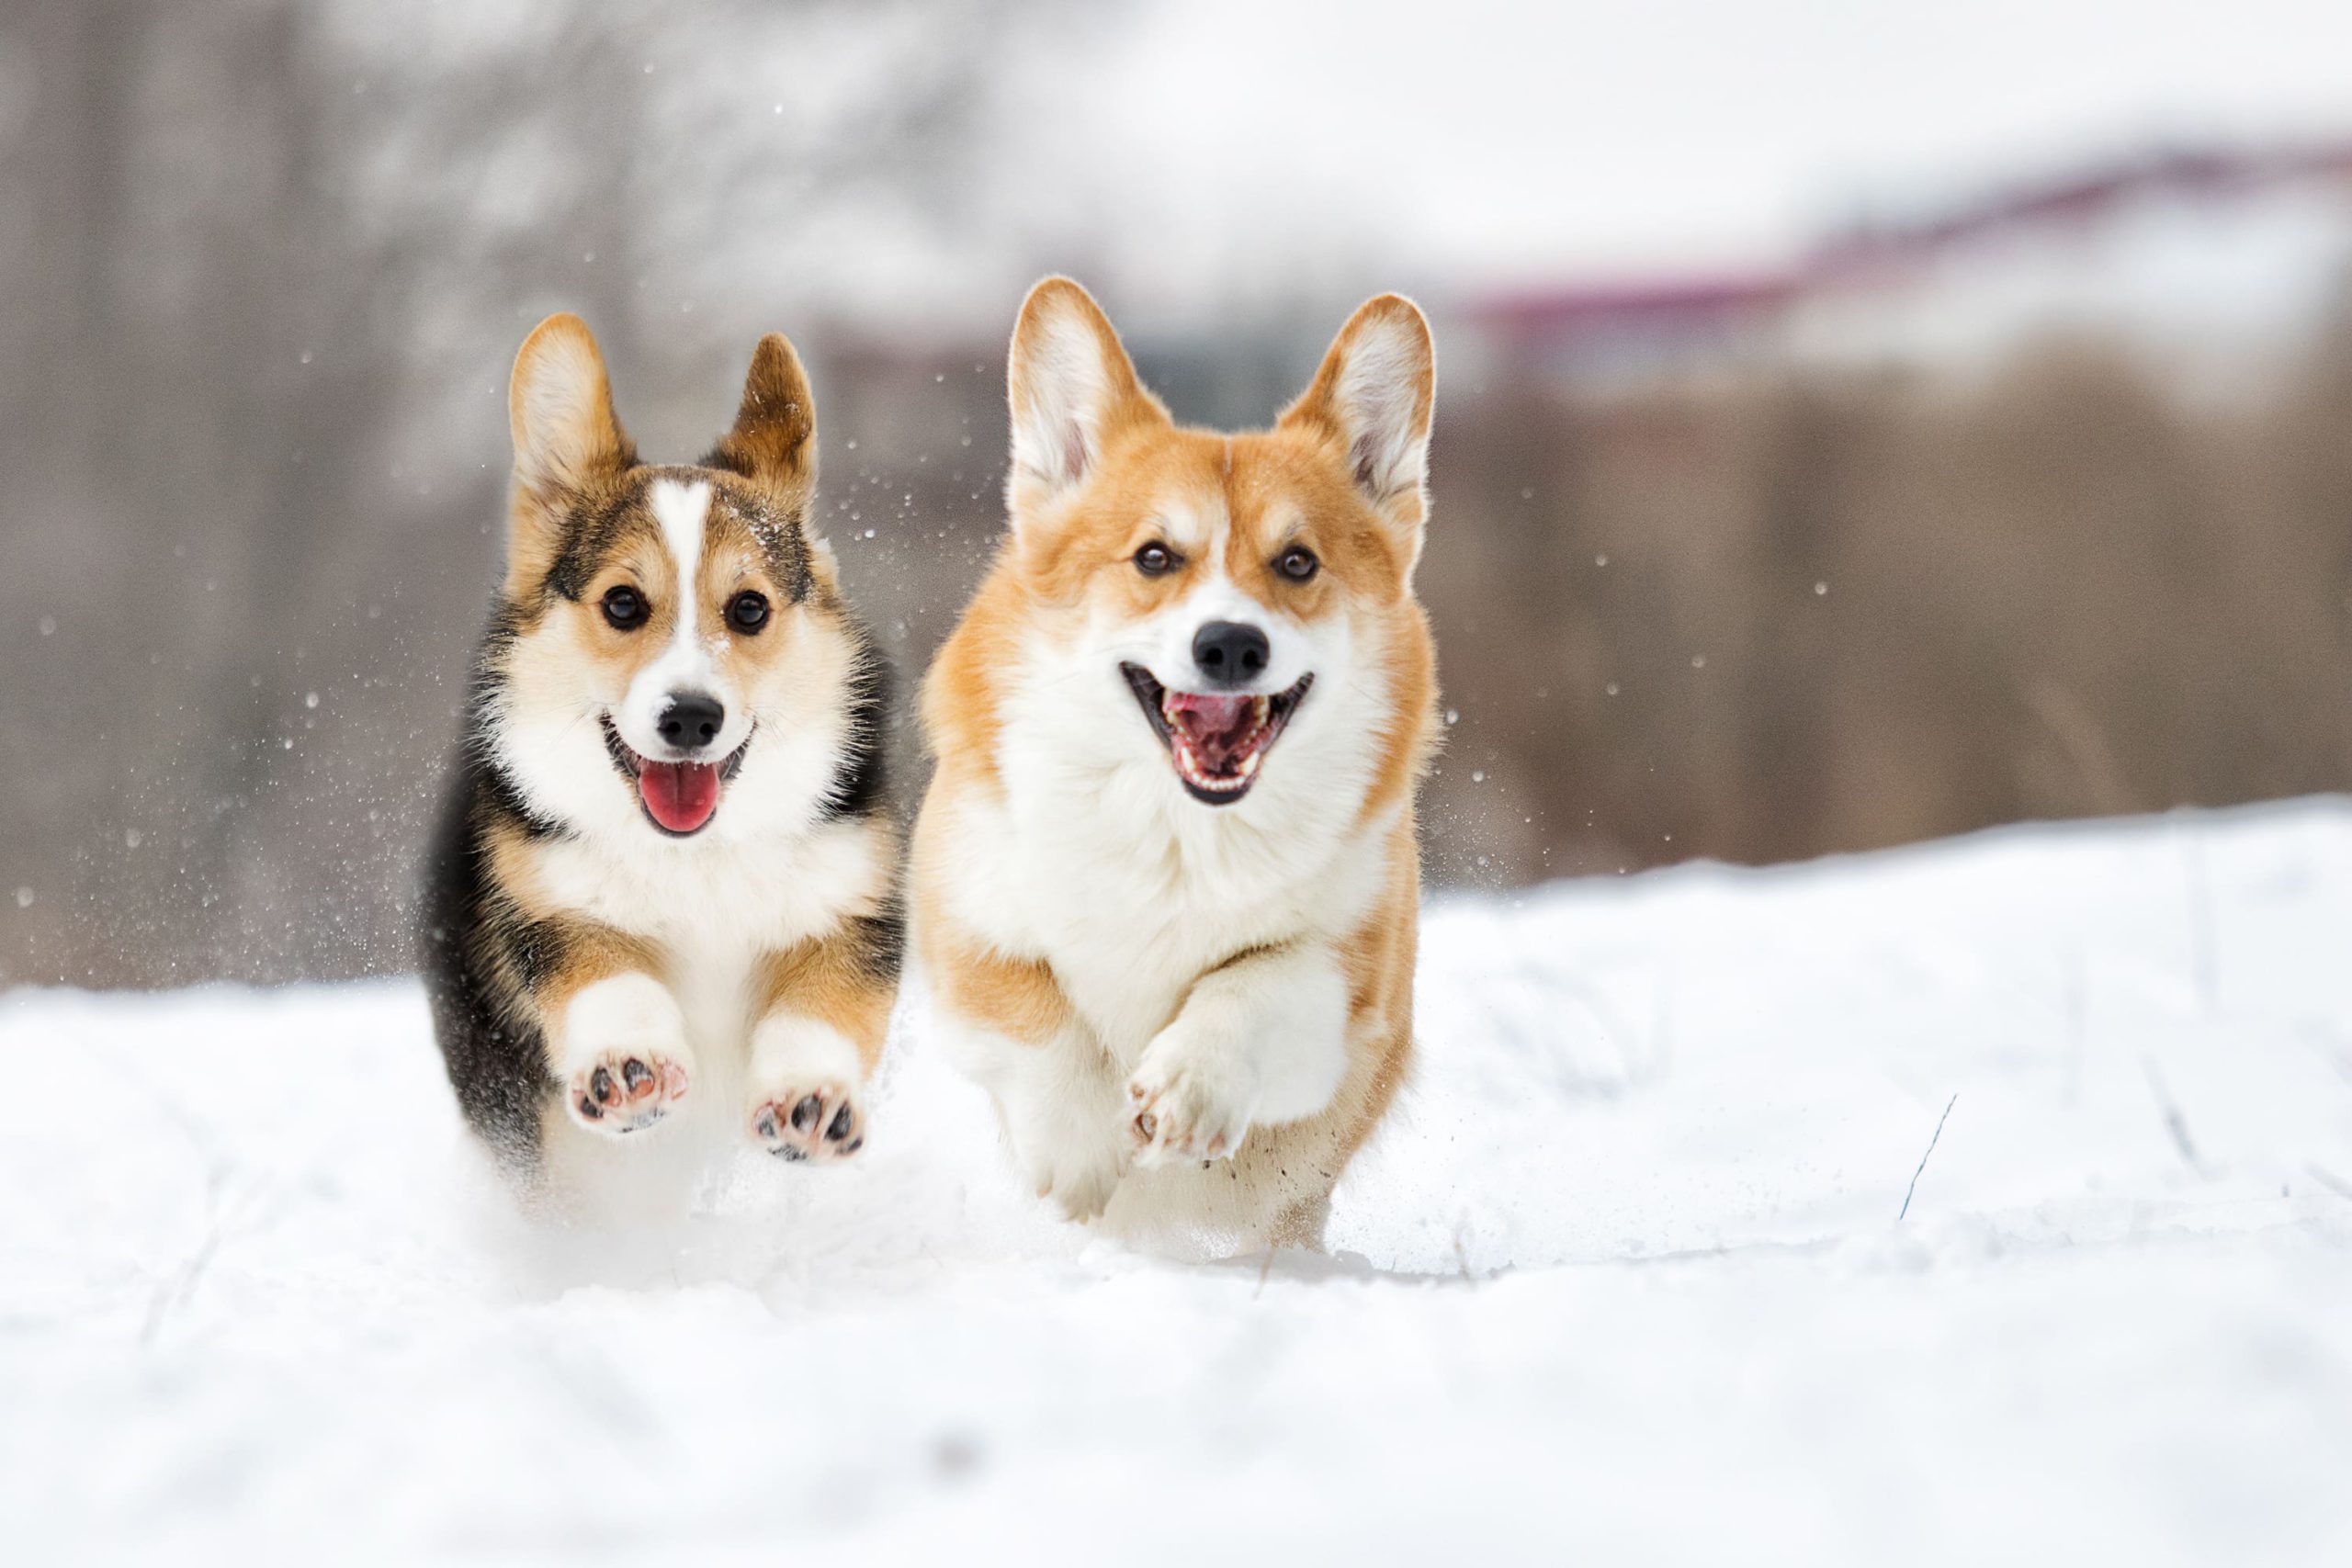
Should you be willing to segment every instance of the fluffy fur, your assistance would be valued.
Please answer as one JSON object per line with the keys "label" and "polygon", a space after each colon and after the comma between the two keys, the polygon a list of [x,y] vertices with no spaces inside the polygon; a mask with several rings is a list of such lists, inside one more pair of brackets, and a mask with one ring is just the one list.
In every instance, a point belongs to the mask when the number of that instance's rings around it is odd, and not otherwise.
{"label": "fluffy fur", "polygon": [[509,400],[515,453],[505,575],[477,660],[465,737],[424,888],[423,956],[440,1042],[458,1098],[473,1130],[529,1189],[566,1194],[604,1176],[638,1186],[655,1147],[672,1168],[744,1140],[790,1160],[849,1158],[865,1140],[863,1087],[882,1046],[901,949],[895,873],[899,840],[879,796],[885,671],[841,598],[832,558],[812,525],[816,454],[813,400],[800,362],[781,334],[758,344],[735,425],[699,465],[642,465],[616,419],[595,340],[578,318],[559,314],[538,326],[518,354]]}
{"label": "fluffy fur", "polygon": [[[1318,1239],[1331,1186],[1385,1111],[1408,1066],[1418,894],[1414,793],[1435,738],[1434,651],[1410,585],[1422,538],[1434,358],[1422,313],[1396,295],[1372,299],[1345,325],[1309,389],[1270,431],[1233,434],[1179,428],[1143,387],[1108,320],[1078,285],[1055,277],[1032,290],[1012,341],[1010,530],[991,570],[928,675],[922,716],[938,765],[917,826],[913,867],[915,936],[952,1054],[992,1095],[1012,1157],[1036,1190],[1068,1213],[1148,1244],[1202,1255]],[[1203,709],[1240,712],[1241,751],[1194,733]]]}

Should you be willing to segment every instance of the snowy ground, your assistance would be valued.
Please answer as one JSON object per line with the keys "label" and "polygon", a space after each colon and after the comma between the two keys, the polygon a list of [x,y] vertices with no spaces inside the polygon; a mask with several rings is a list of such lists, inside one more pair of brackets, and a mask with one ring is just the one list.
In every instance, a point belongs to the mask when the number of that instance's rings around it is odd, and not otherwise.
{"label": "snowy ground", "polygon": [[[1426,924],[1420,1082],[1340,1193],[1329,1259],[1296,1255],[1183,1268],[1132,1257],[1039,1216],[1001,1170],[979,1102],[937,1064],[911,1011],[863,1164],[842,1173],[747,1167],[739,1188],[682,1231],[607,1240],[525,1234],[473,1188],[413,986],[131,997],[19,993],[0,1000],[0,1064],[13,1103],[0,1153],[0,1487],[7,1561],[775,1560],[804,1549],[921,1561],[1386,1561],[1414,1551],[1536,1561],[2346,1562],[2352,1542],[2352,804],[2001,834],[1766,874],[1700,868],[1434,908]],[[1947,1102],[1950,1118],[1899,1222],[1905,1192]]]}

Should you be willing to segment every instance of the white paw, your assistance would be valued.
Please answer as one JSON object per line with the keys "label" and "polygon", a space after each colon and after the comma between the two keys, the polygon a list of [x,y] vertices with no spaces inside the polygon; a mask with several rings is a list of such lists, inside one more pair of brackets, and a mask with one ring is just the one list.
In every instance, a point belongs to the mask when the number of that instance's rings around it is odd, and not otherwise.
{"label": "white paw", "polygon": [[566,1106],[576,1124],[591,1132],[616,1136],[636,1133],[654,1125],[685,1097],[691,1078],[684,1064],[650,1049],[617,1047],[599,1054],[574,1068],[565,1086]]}
{"label": "white paw", "polygon": [[763,1021],[752,1032],[752,1045],[750,1136],[771,1155],[787,1161],[837,1162],[855,1155],[865,1142],[863,1094],[864,1065],[854,1044],[836,1030],[805,1016],[780,1012]]}
{"label": "white paw", "polygon": [[1055,1162],[1023,1160],[1022,1165],[1038,1197],[1054,1204],[1069,1221],[1085,1222],[1102,1213],[1124,1171],[1121,1162],[1113,1158],[1088,1158],[1079,1155]]}
{"label": "white paw", "polygon": [[856,1154],[864,1145],[864,1114],[851,1086],[838,1082],[784,1087],[756,1099],[751,1119],[751,1135],[768,1153],[786,1161],[841,1161]]}
{"label": "white paw", "polygon": [[1129,1156],[1121,1124],[1120,1078],[1112,1062],[1091,1037],[1073,1028],[1042,1043],[1016,1042],[987,1031],[951,1023],[944,1034],[946,1050],[961,1070],[978,1081],[991,1096],[1013,1172],[1033,1192],[1071,1221],[1085,1222],[1102,1214],[1128,1168]]}
{"label": "white paw", "polygon": [[1127,1088],[1129,1117],[1127,1134],[1136,1166],[1147,1168],[1183,1161],[1205,1161],[1233,1156],[1250,1128],[1250,1094],[1229,1066],[1201,1051],[1184,1049],[1183,1038],[1173,1029],[1163,1032],[1146,1052]]}
{"label": "white paw", "polygon": [[571,1000],[562,1016],[557,1071],[563,1077],[565,1107],[575,1125],[608,1136],[632,1134],[654,1125],[687,1095],[693,1070],[680,1011],[668,989],[649,975],[632,972],[611,976],[583,987]]}

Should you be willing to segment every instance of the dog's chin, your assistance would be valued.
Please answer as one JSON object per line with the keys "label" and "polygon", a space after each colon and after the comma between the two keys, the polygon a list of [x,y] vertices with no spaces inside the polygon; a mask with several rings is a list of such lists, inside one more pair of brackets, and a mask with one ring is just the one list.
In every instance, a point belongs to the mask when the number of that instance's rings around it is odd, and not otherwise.
{"label": "dog's chin", "polygon": [[757,727],[731,751],[716,762],[659,761],[638,752],[622,739],[608,712],[599,716],[606,750],[615,767],[635,794],[645,819],[659,832],[673,839],[689,839],[704,831],[717,817],[726,786],[739,773]]}
{"label": "dog's chin", "polygon": [[1283,692],[1261,695],[1183,693],[1169,689],[1141,665],[1124,661],[1119,668],[1153,730],[1168,752],[1179,782],[1194,799],[1212,806],[1228,806],[1240,801],[1256,783],[1267,758],[1313,683],[1311,671]]}

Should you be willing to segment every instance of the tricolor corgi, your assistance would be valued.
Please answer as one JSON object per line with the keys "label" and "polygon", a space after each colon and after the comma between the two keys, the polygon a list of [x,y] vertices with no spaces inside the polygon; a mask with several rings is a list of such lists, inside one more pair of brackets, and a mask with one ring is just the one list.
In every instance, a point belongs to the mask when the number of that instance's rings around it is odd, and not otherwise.
{"label": "tricolor corgi", "polygon": [[812,519],[817,455],[813,400],[800,360],[781,334],[758,344],[733,428],[698,465],[644,465],[617,422],[597,344],[576,316],[555,315],[529,334],[514,364],[509,402],[514,455],[504,577],[480,653],[453,795],[427,871],[423,958],[439,1039],[460,1106],[474,1133],[529,1186],[628,1169],[646,1145],[754,1146],[787,1160],[837,1161],[856,1154],[865,1136],[863,1088],[882,1047],[902,948],[896,881],[899,840],[881,795],[885,670],[842,599],[834,560]]}
{"label": "tricolor corgi", "polygon": [[1027,297],[1010,346],[1010,531],[984,583],[930,670],[922,711],[937,765],[916,829],[912,877],[915,941],[950,1052],[992,1096],[1012,1159],[1042,1197],[1143,1244],[1205,1256],[1280,1244],[1317,1245],[1333,1184],[1389,1104],[1409,1062],[1418,903],[1415,792],[1436,736],[1433,647],[1411,583],[1424,533],[1434,352],[1423,313],[1396,295],[1371,299],[1346,323],[1308,389],[1269,431],[1230,434],[1180,427],[1139,380],[1113,327],[1084,289],[1051,277]]}

